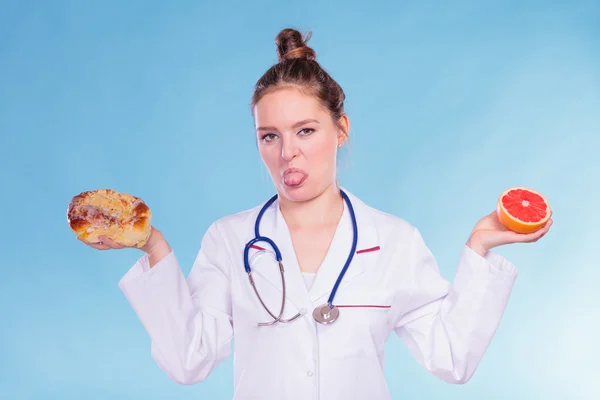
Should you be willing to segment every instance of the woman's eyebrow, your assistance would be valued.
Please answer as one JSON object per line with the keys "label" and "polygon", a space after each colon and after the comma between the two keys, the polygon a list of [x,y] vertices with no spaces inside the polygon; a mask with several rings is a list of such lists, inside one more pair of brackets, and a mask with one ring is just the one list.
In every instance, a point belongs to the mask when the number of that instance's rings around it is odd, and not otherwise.
{"label": "woman's eyebrow", "polygon": [[[305,124],[310,123],[319,123],[319,121],[314,119],[304,119],[306,120],[299,121],[293,124],[291,128],[296,128]],[[265,126],[267,127],[259,127],[258,126],[257,131],[276,131],[277,129],[273,127]]]}

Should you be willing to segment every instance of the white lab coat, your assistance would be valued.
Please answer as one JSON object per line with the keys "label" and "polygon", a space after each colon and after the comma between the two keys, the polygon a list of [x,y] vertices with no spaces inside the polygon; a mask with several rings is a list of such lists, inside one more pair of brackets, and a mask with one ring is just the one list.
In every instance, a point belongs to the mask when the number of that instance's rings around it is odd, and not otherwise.
{"label": "white lab coat", "polygon": [[[254,293],[243,265],[243,247],[254,235],[254,223],[261,206],[219,219],[207,230],[187,281],[173,252],[150,270],[145,255],[125,274],[119,285],[151,337],[152,355],[167,375],[177,383],[191,384],[205,380],[216,366],[231,354],[232,340],[235,336],[234,375],[234,399],[327,399],[390,399],[383,371],[384,345],[392,330],[398,335],[421,365],[436,376],[450,383],[464,383],[470,379],[490,342],[502,317],[517,274],[516,267],[493,251],[482,257],[465,245],[452,285],[441,277],[435,260],[417,230],[403,219],[375,210],[347,191],[354,208],[359,230],[357,251],[333,301],[340,309],[339,319],[331,325],[317,324],[312,317],[314,307],[325,303],[351,248],[352,228],[349,212],[346,207],[328,252],[308,292],[296,260],[289,232],[276,201],[263,215],[260,233],[273,239],[281,250],[285,267],[287,297],[285,318],[303,310],[305,315],[290,323],[258,328],[257,323],[271,320]],[[281,300],[281,278],[274,260],[262,250],[252,248],[254,278],[264,300],[273,311],[278,313]]]}

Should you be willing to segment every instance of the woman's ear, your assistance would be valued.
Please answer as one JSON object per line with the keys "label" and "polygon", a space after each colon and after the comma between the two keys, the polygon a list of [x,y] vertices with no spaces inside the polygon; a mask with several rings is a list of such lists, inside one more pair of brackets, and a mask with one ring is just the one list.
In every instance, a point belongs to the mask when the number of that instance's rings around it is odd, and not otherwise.
{"label": "woman's ear", "polygon": [[348,139],[349,137],[350,126],[350,122],[348,116],[345,114],[339,118],[338,123],[339,128],[338,135],[338,148],[342,147]]}

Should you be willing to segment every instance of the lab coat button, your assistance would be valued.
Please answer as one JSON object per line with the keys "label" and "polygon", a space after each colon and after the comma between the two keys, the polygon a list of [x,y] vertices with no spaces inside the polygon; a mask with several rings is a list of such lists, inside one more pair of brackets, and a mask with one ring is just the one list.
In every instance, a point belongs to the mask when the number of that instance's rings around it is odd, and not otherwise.
{"label": "lab coat button", "polygon": [[308,372],[307,370],[307,376],[312,377],[313,376],[313,372],[309,370]]}

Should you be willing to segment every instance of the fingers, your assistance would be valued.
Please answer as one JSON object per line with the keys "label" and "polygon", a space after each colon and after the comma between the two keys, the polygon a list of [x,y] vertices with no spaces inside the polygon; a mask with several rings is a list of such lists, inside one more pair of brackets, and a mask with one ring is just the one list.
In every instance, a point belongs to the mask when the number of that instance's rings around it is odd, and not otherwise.
{"label": "fingers", "polygon": [[546,235],[550,229],[553,223],[553,221],[554,220],[550,219],[549,220],[545,226],[541,229],[542,233],[540,236],[540,238]]}
{"label": "fingers", "polygon": [[546,235],[550,228],[553,223],[552,219],[550,219],[543,228],[542,228],[535,232],[528,234],[520,234],[520,242],[524,242],[527,243],[536,242],[544,236]]}
{"label": "fingers", "polygon": [[102,244],[107,245],[109,248],[114,249],[121,249],[127,247],[116,242],[105,236],[100,236],[99,238]]}
{"label": "fingers", "polygon": [[512,243],[529,243],[536,242],[548,233],[553,222],[551,218],[544,227],[535,232],[527,234],[518,233],[510,230],[494,231],[494,235],[489,235],[485,241],[489,248]]}
{"label": "fingers", "polygon": [[121,249],[126,247],[104,236],[100,236],[98,242],[88,242],[83,240],[79,238],[78,239],[88,246],[98,250],[102,250]]}
{"label": "fingers", "polygon": [[96,242],[92,243],[88,242],[85,241],[80,238],[76,238],[80,241],[86,245],[95,249],[100,250],[106,250],[110,249],[110,247],[100,242]]}
{"label": "fingers", "polygon": [[542,237],[546,235],[550,229],[550,228],[553,223],[552,219],[549,219],[545,226],[537,232],[535,233],[538,233],[538,238],[535,240],[539,240]]}
{"label": "fingers", "polygon": [[109,246],[105,245],[100,242],[96,243],[85,243],[89,246],[96,249],[101,250],[109,250],[110,248]]}

